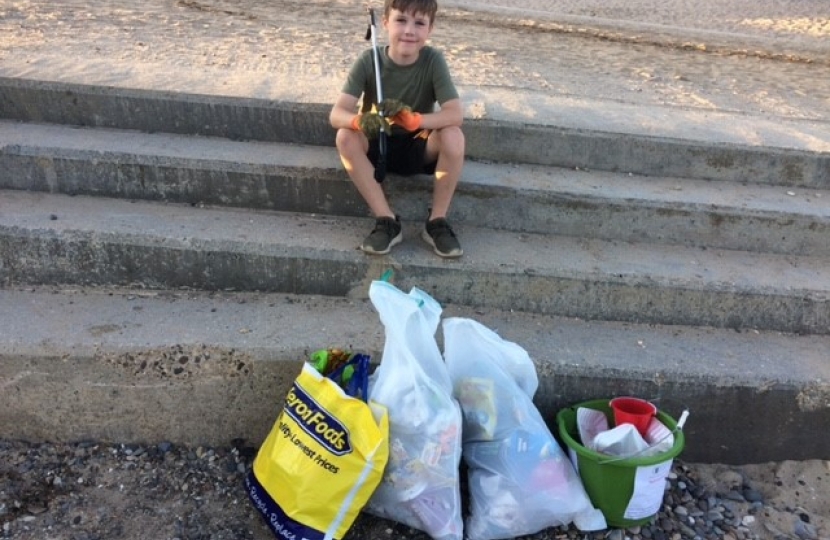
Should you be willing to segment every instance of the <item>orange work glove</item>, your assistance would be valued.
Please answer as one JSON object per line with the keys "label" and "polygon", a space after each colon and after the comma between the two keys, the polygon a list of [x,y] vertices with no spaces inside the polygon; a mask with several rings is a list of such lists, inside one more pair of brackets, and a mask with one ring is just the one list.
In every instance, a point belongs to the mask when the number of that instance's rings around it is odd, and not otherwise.
{"label": "orange work glove", "polygon": [[422,119],[422,115],[416,112],[412,112],[409,108],[405,108],[391,118],[389,122],[400,126],[407,131],[412,132],[416,131],[421,127]]}
{"label": "orange work glove", "polygon": [[421,127],[422,118],[420,113],[413,112],[410,107],[399,100],[393,99],[387,99],[380,103],[380,109],[383,113],[385,117],[389,118],[390,122],[400,126],[407,131],[411,132],[416,131]]}
{"label": "orange work glove", "polygon": [[352,120],[350,128],[356,131],[362,131],[367,138],[371,140],[378,137],[381,129],[388,132],[390,128],[389,120],[379,115],[374,105],[370,112],[363,114],[357,114]]}

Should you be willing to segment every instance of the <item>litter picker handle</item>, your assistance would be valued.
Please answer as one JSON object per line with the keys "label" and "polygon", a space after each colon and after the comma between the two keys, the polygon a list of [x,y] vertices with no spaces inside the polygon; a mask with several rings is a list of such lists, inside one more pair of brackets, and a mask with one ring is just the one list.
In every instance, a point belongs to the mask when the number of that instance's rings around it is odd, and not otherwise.
{"label": "litter picker handle", "polygon": [[[368,8],[370,24],[367,37],[371,37],[375,77],[377,103],[379,107],[383,99],[380,64],[380,59],[378,51],[376,29],[376,23],[374,9]],[[382,123],[381,125],[378,140],[379,147],[378,158],[374,173],[375,180],[379,183],[385,179],[386,173],[387,139],[387,133]],[[378,115],[383,116],[383,112],[379,111]]]}
{"label": "litter picker handle", "polygon": [[370,30],[372,42],[373,57],[375,69],[375,79],[378,105],[383,101],[383,97],[380,68],[380,61],[377,43],[377,34],[374,10],[369,7],[370,25]]}
{"label": "litter picker handle", "polygon": [[381,130],[378,137],[379,150],[379,154],[374,173],[374,177],[377,182],[380,183],[385,179],[386,173],[387,138],[387,135],[385,131]]}

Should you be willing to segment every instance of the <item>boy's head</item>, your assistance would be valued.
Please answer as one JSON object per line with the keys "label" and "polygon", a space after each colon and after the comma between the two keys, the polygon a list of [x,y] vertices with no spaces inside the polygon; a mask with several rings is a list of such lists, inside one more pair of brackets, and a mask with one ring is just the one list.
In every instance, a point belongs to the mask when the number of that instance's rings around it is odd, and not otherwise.
{"label": "boy's head", "polygon": [[394,9],[404,13],[410,13],[426,15],[429,18],[430,26],[434,23],[438,7],[437,0],[385,0],[384,7],[384,17],[388,18],[391,10]]}

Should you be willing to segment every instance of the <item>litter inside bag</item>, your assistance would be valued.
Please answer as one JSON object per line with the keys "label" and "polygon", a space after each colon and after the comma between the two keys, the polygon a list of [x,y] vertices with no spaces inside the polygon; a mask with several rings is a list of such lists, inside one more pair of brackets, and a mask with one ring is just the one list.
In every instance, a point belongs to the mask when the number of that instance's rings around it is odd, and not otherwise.
{"label": "litter inside bag", "polygon": [[484,326],[470,319],[450,318],[443,322],[446,363],[463,416],[463,458],[468,467],[471,511],[466,523],[466,536],[471,540],[491,540],[532,534],[546,528],[573,523],[583,530],[599,530],[607,527],[603,514],[593,506],[576,471],[552,434],[532,401],[538,382],[534,364],[525,350],[515,344],[504,340]]}
{"label": "litter inside bag", "polygon": [[461,540],[463,536],[459,474],[461,454],[461,414],[459,406],[453,398],[451,381],[434,336],[440,320],[441,306],[421,290],[413,289],[408,295],[387,282],[377,281],[370,286],[370,297],[385,327],[386,339],[381,363],[369,380],[370,399],[385,406],[389,412],[390,454],[383,478],[365,509],[370,513],[402,523],[425,532],[436,540]]}

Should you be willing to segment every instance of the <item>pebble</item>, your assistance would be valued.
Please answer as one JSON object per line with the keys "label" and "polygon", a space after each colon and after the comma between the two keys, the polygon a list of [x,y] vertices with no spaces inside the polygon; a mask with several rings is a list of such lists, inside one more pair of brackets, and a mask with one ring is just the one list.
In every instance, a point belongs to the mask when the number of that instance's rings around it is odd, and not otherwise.
{"label": "pebble", "polygon": [[[126,540],[137,540],[141,537],[125,537],[118,531],[130,530],[135,514],[157,505],[157,516],[178,516],[163,533],[166,538],[210,538],[214,540],[250,540],[270,537],[270,533],[261,536],[261,519],[248,500],[243,486],[257,450],[236,439],[229,448],[183,447],[166,441],[153,446],[131,445],[109,445],[90,441],[76,444],[31,444],[0,440],[0,476],[6,463],[13,470],[12,481],[0,491],[0,514],[3,522],[0,537],[27,540],[56,537],[53,529],[72,529],[67,539],[122,538]],[[572,527],[554,529],[522,537],[526,540],[693,540],[761,540],[768,537],[758,522],[765,509],[762,495],[749,485],[732,488],[723,493],[713,493],[701,486],[694,474],[694,467],[675,460],[659,512],[651,522],[626,528],[584,533]],[[409,540],[429,540],[429,536],[407,527],[362,514],[344,540],[361,540],[386,536]],[[791,530],[783,532],[801,540],[818,540],[818,535],[808,513],[800,508],[792,508],[793,522]],[[97,494],[109,491],[139,502],[123,512],[102,505]]]}
{"label": "pebble", "polygon": [[818,538],[817,532],[813,526],[803,521],[799,520],[795,523],[794,529],[794,533],[799,539],[804,540],[817,540]]}
{"label": "pebble", "polygon": [[752,503],[759,502],[763,502],[763,495],[759,491],[749,488],[745,488],[743,491],[743,496],[745,500]]}

